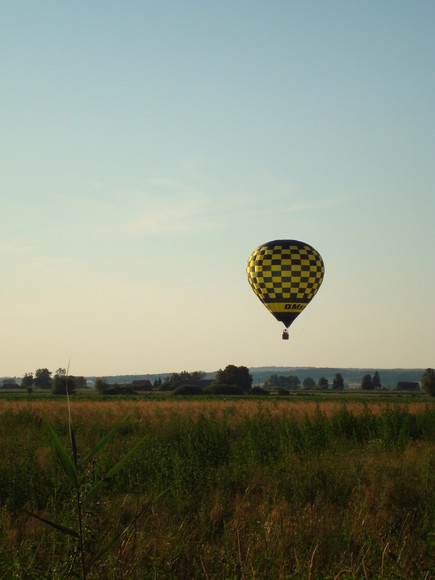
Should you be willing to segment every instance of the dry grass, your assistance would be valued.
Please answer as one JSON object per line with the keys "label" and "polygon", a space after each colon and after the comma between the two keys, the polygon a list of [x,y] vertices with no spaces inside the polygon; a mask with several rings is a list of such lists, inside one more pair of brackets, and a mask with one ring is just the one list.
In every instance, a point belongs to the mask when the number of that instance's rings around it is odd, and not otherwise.
{"label": "dry grass", "polygon": [[[85,419],[99,416],[100,423],[103,416],[106,424],[114,424],[132,412],[138,421],[145,420],[153,423],[167,419],[175,415],[186,416],[195,419],[201,416],[208,417],[213,416],[217,418],[224,416],[231,416],[235,422],[245,417],[253,417],[261,411],[267,412],[271,416],[287,416],[291,415],[297,419],[314,416],[319,410],[328,418],[335,414],[344,405],[344,400],[337,401],[285,400],[222,400],[149,400],[151,401],[118,399],[113,401],[90,400],[71,400],[71,407],[73,416]],[[50,400],[46,401],[37,399],[33,401],[25,400],[20,401],[0,400],[0,413],[11,412],[17,412],[23,409],[30,409],[41,416],[45,416],[51,421],[55,419],[63,420],[67,414],[64,400]],[[369,410],[376,417],[392,403],[382,402],[364,402],[346,401],[345,404],[348,411],[357,416],[365,410]],[[417,414],[423,412],[428,403],[413,402],[405,406],[411,414]]]}

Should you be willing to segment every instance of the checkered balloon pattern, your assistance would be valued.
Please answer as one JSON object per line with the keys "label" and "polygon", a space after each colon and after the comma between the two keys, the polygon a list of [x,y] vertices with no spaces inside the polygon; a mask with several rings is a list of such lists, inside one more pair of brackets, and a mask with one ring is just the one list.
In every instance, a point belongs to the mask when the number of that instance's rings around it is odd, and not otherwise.
{"label": "checkered balloon pattern", "polygon": [[247,276],[250,285],[256,295],[276,318],[288,327],[312,299],[317,292],[322,282],[324,274],[324,263],[319,253],[311,245],[295,240],[275,240],[262,245],[253,251],[247,262]]}

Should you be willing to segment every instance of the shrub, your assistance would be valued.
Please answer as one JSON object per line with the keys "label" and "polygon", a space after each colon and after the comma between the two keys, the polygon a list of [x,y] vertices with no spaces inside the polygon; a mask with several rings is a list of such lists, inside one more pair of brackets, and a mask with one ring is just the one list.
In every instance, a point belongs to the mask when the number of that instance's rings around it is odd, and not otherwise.
{"label": "shrub", "polygon": [[203,390],[199,387],[192,385],[183,385],[179,387],[173,392],[173,395],[201,395],[203,394]]}
{"label": "shrub", "polygon": [[257,386],[256,386],[251,389],[250,394],[254,395],[267,396],[269,395],[269,391],[266,390],[261,387]]}
{"label": "shrub", "polygon": [[210,386],[205,388],[203,392],[208,394],[217,395],[243,395],[245,394],[244,390],[237,386],[233,385],[224,384],[216,383],[212,383]]}
{"label": "shrub", "polygon": [[111,385],[106,385],[101,392],[105,395],[134,395],[137,393],[132,386],[128,384],[124,385],[116,384]]}

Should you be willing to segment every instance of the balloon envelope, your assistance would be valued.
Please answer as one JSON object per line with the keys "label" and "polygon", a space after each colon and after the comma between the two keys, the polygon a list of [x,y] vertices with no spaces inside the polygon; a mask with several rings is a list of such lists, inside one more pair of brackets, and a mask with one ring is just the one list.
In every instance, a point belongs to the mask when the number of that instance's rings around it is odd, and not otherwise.
{"label": "balloon envelope", "polygon": [[247,276],[250,285],[256,295],[277,320],[281,321],[287,329],[309,303],[317,292],[323,280],[324,272],[324,263],[319,253],[309,244],[295,240],[276,240],[261,245],[252,252],[247,263]]}

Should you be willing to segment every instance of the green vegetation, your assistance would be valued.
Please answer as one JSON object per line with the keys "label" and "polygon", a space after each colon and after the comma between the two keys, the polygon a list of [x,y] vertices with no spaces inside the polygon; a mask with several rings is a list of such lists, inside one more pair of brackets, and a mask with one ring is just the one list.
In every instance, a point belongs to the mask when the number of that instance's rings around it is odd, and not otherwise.
{"label": "green vegetation", "polygon": [[166,377],[164,381],[159,383],[159,390],[164,391],[173,391],[187,384],[196,386],[203,381],[205,373],[202,371],[195,371],[193,372],[183,371],[180,373],[172,373],[170,376]]}
{"label": "green vegetation", "polygon": [[251,389],[253,378],[247,367],[243,366],[228,365],[223,369],[218,370],[214,384],[214,385],[219,386],[232,385],[237,387],[246,393]]}
{"label": "green vegetation", "polygon": [[[98,529],[92,529],[87,520],[91,509],[95,509],[96,498],[101,494],[107,484],[116,474],[120,472],[130,456],[135,452],[141,441],[134,446],[98,481],[89,483],[86,467],[113,438],[122,425],[122,422],[117,425],[82,459],[79,454],[77,448],[74,428],[72,422],[70,403],[68,402],[69,419],[68,424],[69,441],[71,453],[69,453],[60,440],[52,425],[46,419],[44,421],[47,432],[61,466],[75,496],[71,498],[71,508],[76,520],[75,525],[71,526],[57,521],[51,520],[22,508],[24,513],[65,535],[72,539],[73,543],[70,552],[72,562],[79,561],[80,575],[85,580],[92,569],[136,522],[148,506],[144,507],[122,531],[115,534],[106,546],[102,547],[98,545],[97,553],[91,554],[92,546],[98,533]],[[67,575],[74,574],[74,565],[70,565]],[[58,377],[67,378],[66,376],[58,373]],[[68,397],[68,388],[66,392]]]}
{"label": "green vegetation", "polygon": [[212,395],[225,395],[232,396],[245,395],[245,391],[240,387],[233,384],[228,384],[215,382],[209,386],[204,389],[205,394]]}
{"label": "green vegetation", "polygon": [[52,372],[45,368],[36,369],[35,373],[26,373],[22,379],[16,377],[0,379],[2,392],[33,393],[37,394],[51,388],[54,394],[66,394],[65,382],[70,382],[70,395],[75,390],[81,391],[95,385],[95,393],[106,395],[131,395],[156,392],[174,392],[182,386],[193,386],[203,390],[212,384],[237,386],[246,393],[251,391],[252,385],[266,389],[269,393],[283,395],[303,391],[333,391],[337,393],[344,390],[355,392],[360,389],[366,393],[377,393],[389,391],[420,392],[420,381],[423,389],[423,376],[426,393],[435,392],[434,380],[431,376],[432,369],[421,370],[415,369],[387,369],[382,371],[382,382],[378,371],[362,374],[362,369],[343,369],[341,373],[334,369],[304,368],[296,367],[292,369],[298,373],[286,372],[284,368],[267,376],[262,369],[249,369],[243,366],[230,365],[214,373],[205,373],[201,371],[173,373],[161,376],[157,375],[126,375],[103,378],[97,377],[78,377],[62,379],[66,374],[65,369],[58,369],[52,379]]}
{"label": "green vegetation", "polygon": [[435,372],[432,368],[427,368],[422,378],[422,389],[428,394],[432,396],[435,396]]}
{"label": "green vegetation", "polygon": [[52,373],[46,368],[41,368],[36,370],[34,378],[34,386],[41,388],[49,388],[51,387],[52,379],[51,377]]}
{"label": "green vegetation", "polygon": [[317,384],[318,389],[323,390],[328,390],[329,386],[329,384],[328,380],[324,377],[320,377],[318,381],[318,386]]}
{"label": "green vegetation", "polygon": [[[433,578],[433,534],[435,527],[435,408],[432,404],[386,405],[344,404],[331,413],[325,406],[299,401],[298,412],[289,411],[281,399],[264,398],[256,401],[245,396],[225,406],[222,401],[209,408],[203,394],[199,413],[195,401],[149,402],[146,414],[138,404],[132,414],[113,431],[114,420],[122,411],[122,402],[71,402],[77,450],[73,463],[63,456],[61,468],[57,443],[53,448],[53,431],[66,450],[70,445],[69,419],[60,402],[41,402],[43,413],[50,414],[50,427],[42,418],[41,407],[11,402],[0,406],[0,532],[0,578],[83,577],[80,552],[77,548],[77,498],[78,485],[82,495],[83,555],[88,578],[313,578]],[[56,529],[28,515],[24,509],[65,529]],[[122,469],[111,469],[123,456]],[[153,506],[144,514],[145,505]]]}
{"label": "green vegetation", "polygon": [[[262,367],[260,368],[250,368],[254,384],[263,384],[273,374],[280,376],[297,376],[303,384],[306,378],[311,379],[316,383],[321,376],[326,377],[331,384],[336,373],[340,373],[343,377],[346,388],[360,388],[362,377],[366,374],[370,374],[376,382],[378,377],[381,384],[381,388],[394,389],[399,381],[420,381],[425,369],[408,369],[404,368],[394,369],[378,369],[356,368],[312,367]],[[378,388],[375,383],[375,389]]]}
{"label": "green vegetation", "polygon": [[292,375],[286,376],[282,375],[272,374],[263,385],[263,388],[272,388],[276,387],[286,389],[297,389],[300,385],[300,381],[298,377]]}
{"label": "green vegetation", "polygon": [[361,389],[364,390],[373,390],[374,388],[374,386],[372,378],[370,374],[365,374],[362,378],[361,385]]}
{"label": "green vegetation", "polygon": [[30,389],[33,387],[34,383],[34,377],[32,373],[25,373],[25,374],[21,382],[21,387],[28,389]]}
{"label": "green vegetation", "polygon": [[335,390],[337,390],[342,391],[344,388],[344,380],[341,374],[340,373],[336,373],[334,377],[333,382],[332,388]]}
{"label": "green vegetation", "polygon": [[372,385],[374,389],[381,389],[382,387],[381,380],[378,371],[376,371],[373,376],[372,381]]}
{"label": "green vegetation", "polygon": [[203,389],[194,385],[184,385],[177,388],[173,392],[174,395],[183,395],[181,396],[190,395],[202,395],[203,393]]}
{"label": "green vegetation", "polygon": [[303,388],[308,390],[310,389],[314,389],[316,384],[313,378],[311,377],[305,377],[302,382]]}

